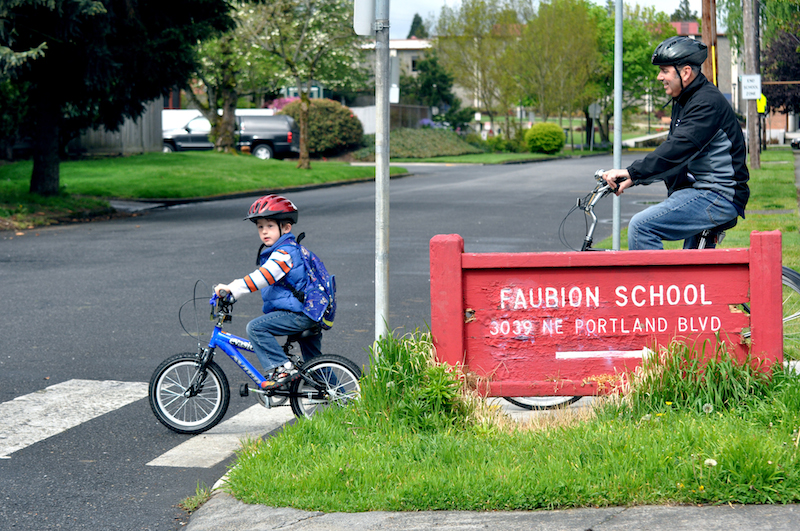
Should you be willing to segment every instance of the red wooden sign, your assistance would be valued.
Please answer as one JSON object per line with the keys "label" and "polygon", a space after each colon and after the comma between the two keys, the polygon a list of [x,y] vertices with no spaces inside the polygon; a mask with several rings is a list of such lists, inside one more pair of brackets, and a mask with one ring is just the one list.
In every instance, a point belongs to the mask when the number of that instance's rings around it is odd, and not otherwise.
{"label": "red wooden sign", "polygon": [[[635,367],[646,353],[677,338],[693,343],[711,353],[717,338],[734,345],[738,356],[743,359],[749,351],[770,363],[782,360],[781,251],[780,232],[752,233],[750,249],[557,253],[463,253],[463,241],[459,235],[434,236],[430,244],[431,274],[432,330],[438,358],[452,364],[461,363],[489,381],[488,390],[491,396],[586,395],[597,393],[598,383],[610,376]],[[741,330],[751,327],[751,346],[742,338]],[[742,303],[750,303],[751,315],[741,310]]]}

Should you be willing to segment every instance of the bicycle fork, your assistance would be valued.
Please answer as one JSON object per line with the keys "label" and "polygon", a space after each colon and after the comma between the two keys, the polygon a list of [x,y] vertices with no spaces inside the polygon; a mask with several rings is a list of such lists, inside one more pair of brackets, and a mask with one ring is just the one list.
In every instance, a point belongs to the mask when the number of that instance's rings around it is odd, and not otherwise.
{"label": "bicycle fork", "polygon": [[198,356],[199,358],[197,369],[184,393],[184,397],[188,398],[196,396],[201,391],[206,375],[206,368],[213,358],[213,349],[205,348],[200,351]]}

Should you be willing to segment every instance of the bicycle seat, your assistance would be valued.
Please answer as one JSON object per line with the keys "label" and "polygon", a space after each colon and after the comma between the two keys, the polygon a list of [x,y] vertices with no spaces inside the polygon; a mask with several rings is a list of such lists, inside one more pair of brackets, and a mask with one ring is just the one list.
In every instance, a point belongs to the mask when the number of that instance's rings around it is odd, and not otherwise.
{"label": "bicycle seat", "polygon": [[717,233],[725,231],[732,228],[737,224],[738,218],[733,218],[733,219],[714,228],[709,231],[712,233]]}
{"label": "bicycle seat", "polygon": [[321,328],[318,324],[312,327],[301,332],[290,335],[287,339],[288,342],[296,342],[296,341],[321,334]]}

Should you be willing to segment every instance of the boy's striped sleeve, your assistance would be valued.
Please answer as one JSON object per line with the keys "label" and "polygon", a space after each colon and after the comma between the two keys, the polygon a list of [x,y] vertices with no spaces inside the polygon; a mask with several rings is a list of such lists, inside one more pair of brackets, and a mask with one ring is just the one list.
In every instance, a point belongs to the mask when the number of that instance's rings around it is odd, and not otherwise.
{"label": "boy's striped sleeve", "polygon": [[240,295],[250,292],[256,291],[272,285],[286,275],[292,267],[293,263],[291,257],[288,252],[278,249],[272,253],[267,261],[257,269],[242,279],[238,279],[230,284],[234,298],[238,299]]}

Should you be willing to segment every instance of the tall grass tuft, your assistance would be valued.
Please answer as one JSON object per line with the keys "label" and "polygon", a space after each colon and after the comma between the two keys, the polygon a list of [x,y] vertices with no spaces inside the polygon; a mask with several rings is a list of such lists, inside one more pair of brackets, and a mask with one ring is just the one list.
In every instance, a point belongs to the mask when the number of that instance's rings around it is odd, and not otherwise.
{"label": "tall grass tuft", "polygon": [[471,408],[470,403],[466,398],[464,385],[458,369],[436,361],[434,348],[430,334],[417,331],[400,337],[384,337],[372,347],[370,355],[370,371],[362,380],[362,397],[359,405],[371,414],[379,414],[414,431],[427,431],[444,428],[463,427],[469,421]]}
{"label": "tall grass tuft", "polygon": [[[644,359],[641,367],[631,375],[630,392],[622,401],[622,405],[636,417],[663,410],[666,405],[701,413],[739,409],[769,395],[772,372],[750,356],[740,360],[730,353],[725,342],[717,338],[716,347],[711,347],[708,341],[704,342],[699,350],[692,345],[674,340],[668,345],[661,347],[657,353]],[[706,351],[713,348],[713,352]]]}

